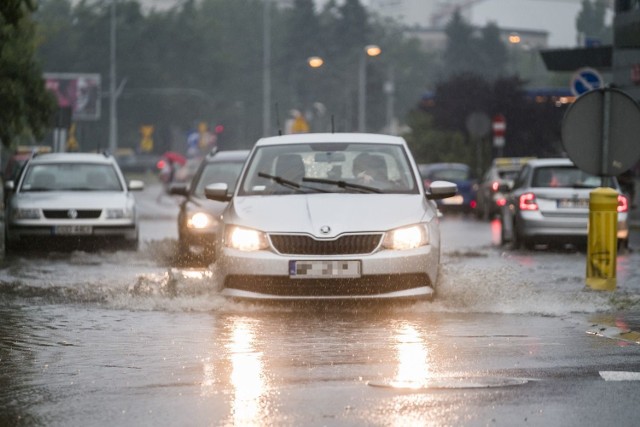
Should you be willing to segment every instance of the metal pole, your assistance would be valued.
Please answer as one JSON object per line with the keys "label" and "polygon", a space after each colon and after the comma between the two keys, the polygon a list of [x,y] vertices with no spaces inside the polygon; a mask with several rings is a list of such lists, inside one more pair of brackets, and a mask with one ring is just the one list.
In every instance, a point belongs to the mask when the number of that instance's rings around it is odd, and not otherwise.
{"label": "metal pole", "polygon": [[270,74],[271,52],[271,27],[270,16],[271,0],[264,0],[263,23],[263,136],[269,136],[271,133],[271,79]]}
{"label": "metal pole", "polygon": [[117,110],[116,65],[116,0],[111,0],[110,35],[110,105],[109,141],[109,151],[114,154],[117,150]]}
{"label": "metal pole", "polygon": [[366,122],[366,111],[365,113],[366,104],[366,53],[360,52],[359,66],[358,79],[358,130],[361,132],[365,132]]}
{"label": "metal pole", "polygon": [[603,174],[608,168],[609,159],[610,131],[610,121],[611,99],[611,95],[610,90],[605,89],[604,91],[603,106],[603,110],[602,143],[602,186],[606,188],[609,184],[609,176]]}

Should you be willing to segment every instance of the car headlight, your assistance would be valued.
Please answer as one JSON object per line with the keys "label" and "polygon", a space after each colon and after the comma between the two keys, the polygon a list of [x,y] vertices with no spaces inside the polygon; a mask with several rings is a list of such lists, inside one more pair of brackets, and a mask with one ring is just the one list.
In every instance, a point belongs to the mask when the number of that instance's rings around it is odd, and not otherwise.
{"label": "car headlight", "polygon": [[186,224],[187,228],[196,229],[203,229],[212,227],[217,221],[209,214],[202,212],[196,212],[187,217]]}
{"label": "car headlight", "polygon": [[20,209],[15,209],[13,212],[13,219],[19,220],[28,219],[38,219],[42,216],[40,216],[40,211],[39,209],[35,209],[19,208]]}
{"label": "car headlight", "polygon": [[414,249],[429,244],[429,239],[428,230],[426,224],[415,224],[417,225],[408,226],[388,231],[385,235],[383,243],[383,247],[387,249],[398,250]]}
{"label": "car headlight", "polygon": [[129,209],[106,209],[105,211],[105,215],[107,219],[119,219],[132,218],[133,216],[133,210]]}
{"label": "car headlight", "polygon": [[266,249],[268,248],[268,243],[266,234],[263,232],[238,226],[227,226],[225,233],[225,244],[227,247],[243,251],[254,251]]}

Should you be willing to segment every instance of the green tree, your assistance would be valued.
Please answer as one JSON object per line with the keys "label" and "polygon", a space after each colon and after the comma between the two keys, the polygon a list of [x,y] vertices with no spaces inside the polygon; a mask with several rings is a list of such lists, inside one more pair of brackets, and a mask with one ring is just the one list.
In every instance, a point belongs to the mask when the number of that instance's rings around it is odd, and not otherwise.
{"label": "green tree", "polygon": [[3,2],[0,8],[0,106],[0,139],[3,145],[8,147],[15,143],[19,137],[31,137],[40,138],[44,135],[55,107],[53,97],[46,91],[39,63],[34,59],[36,47],[35,26],[31,18],[34,5],[29,1],[21,1],[12,0]]}
{"label": "green tree", "polygon": [[606,8],[606,4],[605,0],[582,0],[582,7],[576,19],[576,28],[578,32],[578,42],[581,46],[587,38],[598,40],[604,44],[612,42],[612,31],[611,27],[605,24]]}

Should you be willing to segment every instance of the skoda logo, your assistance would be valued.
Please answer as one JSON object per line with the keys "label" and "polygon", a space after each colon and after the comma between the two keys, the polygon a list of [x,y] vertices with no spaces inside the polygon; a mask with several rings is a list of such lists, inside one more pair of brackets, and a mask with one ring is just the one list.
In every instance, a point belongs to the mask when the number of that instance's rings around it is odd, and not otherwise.
{"label": "skoda logo", "polygon": [[331,230],[331,228],[327,225],[320,227],[320,232],[323,234],[329,234]]}
{"label": "skoda logo", "polygon": [[69,209],[67,213],[68,218],[72,219],[76,219],[78,215],[78,214],[77,210],[73,209]]}

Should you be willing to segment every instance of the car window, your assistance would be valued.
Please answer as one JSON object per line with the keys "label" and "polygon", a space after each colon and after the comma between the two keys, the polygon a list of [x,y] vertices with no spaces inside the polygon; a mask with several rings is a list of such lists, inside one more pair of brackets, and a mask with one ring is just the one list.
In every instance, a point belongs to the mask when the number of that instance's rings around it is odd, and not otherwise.
{"label": "car window", "polygon": [[433,171],[429,174],[429,178],[433,181],[435,180],[456,181],[462,181],[470,179],[470,172],[468,169],[456,168],[452,168],[450,169],[441,169]]}
{"label": "car window", "polygon": [[503,170],[498,173],[500,178],[506,180],[514,180],[517,176],[519,172],[520,171],[514,170]]}
{"label": "car window", "polygon": [[515,180],[513,188],[520,188],[525,186],[529,179],[529,177],[531,173],[531,167],[527,166],[525,166],[518,174],[515,179]]}
{"label": "car window", "polygon": [[601,186],[602,182],[600,177],[594,176],[574,167],[559,167],[540,167],[535,170],[532,181],[532,187],[580,188],[595,188]]}
{"label": "car window", "polygon": [[201,197],[204,197],[204,188],[211,183],[227,183],[230,192],[234,190],[240,173],[242,169],[243,163],[241,162],[213,162],[205,165],[194,188],[194,195]]}
{"label": "car window", "polygon": [[25,176],[21,185],[20,191],[123,191],[123,187],[115,169],[113,165],[106,164],[84,163],[56,163],[54,164],[34,164],[29,166],[25,172]]}
{"label": "car window", "polygon": [[[347,186],[335,184],[339,182],[358,184],[363,172],[361,168],[366,167],[372,181],[363,183],[385,193],[418,193],[419,189],[404,146],[358,143],[330,143],[316,144],[293,144],[258,147],[253,154],[239,190],[239,195],[280,194],[288,194],[296,192],[347,192],[355,190]],[[280,184],[264,174],[280,178],[298,184],[299,188]],[[332,181],[324,183],[302,181],[302,177]]]}

